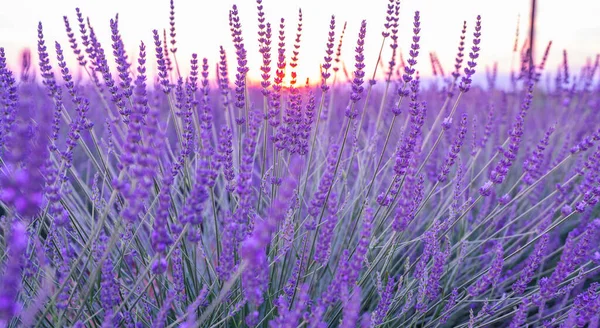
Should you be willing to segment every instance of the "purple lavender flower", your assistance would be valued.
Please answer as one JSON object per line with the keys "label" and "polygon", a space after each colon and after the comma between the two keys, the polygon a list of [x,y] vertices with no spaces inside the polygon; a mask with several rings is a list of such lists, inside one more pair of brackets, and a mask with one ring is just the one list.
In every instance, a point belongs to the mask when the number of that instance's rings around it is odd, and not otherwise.
{"label": "purple lavender flower", "polygon": [[529,283],[532,279],[545,254],[545,250],[549,240],[549,235],[546,234],[537,242],[532,253],[529,257],[527,261],[527,265],[521,271],[519,279],[515,282],[512,286],[513,291],[518,295],[523,293]]}
{"label": "purple lavender flower", "polygon": [[393,1],[395,0],[390,0],[387,6],[387,11],[386,22],[384,26],[386,30],[381,34],[385,37],[391,36],[392,42],[389,47],[392,49],[392,53],[391,58],[389,62],[387,77],[386,81],[391,82],[392,75],[394,71],[396,64],[396,57],[398,45],[398,35],[400,4],[400,0]]}
{"label": "purple lavender flower", "polygon": [[[158,203],[153,226],[153,230],[151,236],[152,245],[154,250],[162,256],[165,256],[167,249],[173,242],[168,229],[169,208],[171,207],[171,201],[170,190],[173,183],[173,177],[169,169],[165,171],[162,180],[162,186],[158,196]],[[166,267],[154,266],[154,274],[161,274],[165,272]],[[158,261],[160,262],[165,261],[161,257]]]}
{"label": "purple lavender flower", "polygon": [[455,70],[452,74],[452,77],[453,75],[455,82],[460,76],[460,70],[462,66],[464,54],[464,49],[466,34],[467,22],[463,20],[463,26],[461,32],[457,55],[455,59]]}
{"label": "purple lavender flower", "polygon": [[584,231],[578,239],[578,230],[573,230],[567,237],[560,260],[556,266],[550,277],[543,277],[539,282],[541,296],[547,300],[553,297],[558,290],[558,286],[565,278],[579,267],[589,255],[590,245],[591,239],[595,237],[600,229],[600,220],[596,219],[586,225]]}
{"label": "purple lavender flower", "polygon": [[343,41],[347,25],[347,22],[345,22],[342,28],[338,42],[338,45],[336,49],[335,57],[334,61],[335,63],[335,67],[334,65],[333,70],[336,74],[339,71],[340,67],[342,49]]}
{"label": "purple lavender flower", "polygon": [[490,108],[488,112],[486,126],[485,124],[482,140],[481,140],[479,145],[481,149],[485,148],[489,139],[490,138],[494,122],[494,106],[490,106]]}
{"label": "purple lavender flower", "polygon": [[233,137],[231,129],[229,127],[223,126],[219,135],[219,143],[217,149],[217,153],[215,157],[216,163],[215,170],[222,169],[225,180],[228,181],[227,190],[231,193],[234,189],[233,183],[235,178],[235,174],[233,166],[233,146],[232,137]]}
{"label": "purple lavender flower", "polygon": [[344,327],[356,327],[359,320],[360,312],[361,291],[360,286],[354,289],[353,294],[349,295],[348,288],[342,288],[342,296],[343,310],[341,326]]}
{"label": "purple lavender flower", "polygon": [[186,299],[185,283],[184,274],[183,259],[182,250],[180,245],[177,245],[172,255],[172,270],[174,286],[176,293],[175,299],[179,304],[183,303]]}
{"label": "purple lavender flower", "polygon": [[[128,57],[124,48],[124,44],[121,36],[119,32],[118,23],[118,13],[113,21],[111,18],[111,37],[112,41],[113,53],[117,65],[117,69],[119,73],[119,77],[121,81],[120,86],[123,91],[123,97],[127,98],[131,97],[133,93],[132,84],[133,79],[130,75],[129,69],[131,65],[128,61]],[[74,51],[78,51],[76,43]],[[66,20],[65,19],[65,24],[68,24]]]}
{"label": "purple lavender flower", "polygon": [[[352,93],[350,99],[355,103],[359,101],[364,88],[362,85],[364,81],[365,72],[364,71],[365,66],[364,61],[364,41],[366,33],[366,22],[364,19],[361,24],[357,43],[355,59],[356,61],[355,66],[354,77],[352,85]],[[346,113],[346,116],[353,118],[357,117],[357,113]]]}
{"label": "purple lavender flower", "polygon": [[90,43],[87,50],[88,54],[90,57],[94,72],[99,72],[103,79],[106,87],[111,96],[111,101],[120,109],[124,107],[125,105],[122,98],[122,94],[113,78],[106,58],[104,49],[99,41],[88,17],[87,24],[90,32],[89,37]]}
{"label": "purple lavender flower", "polygon": [[[47,137],[49,125],[45,124],[40,127],[36,138],[32,137],[30,127],[22,123],[12,125],[12,130],[7,137],[6,144],[6,152],[2,154],[5,170],[0,177],[0,199],[6,207],[16,214],[28,220],[32,219],[40,211],[43,202],[44,184],[44,179],[42,173],[48,157],[48,141]],[[47,117],[41,116],[39,120],[45,120]]]}
{"label": "purple lavender flower", "polygon": [[0,117],[0,147],[5,145],[7,138],[10,133],[12,125],[15,120],[15,112],[18,102],[19,97],[17,93],[17,84],[15,79],[11,70],[7,68],[6,61],[6,56],[4,50],[4,48],[0,47],[0,93],[2,96],[0,104],[2,110],[2,114]]}
{"label": "purple lavender flower", "polygon": [[71,27],[67,16],[63,16],[63,19],[65,27],[66,32],[69,40],[70,46],[73,51],[80,66],[86,66],[87,62],[86,63],[85,57],[81,52],[81,50],[78,45],[77,40]]}
{"label": "purple lavender flower", "polygon": [[522,327],[526,324],[528,306],[530,305],[529,299],[525,298],[521,303],[517,309],[510,324],[509,328],[515,328]]}
{"label": "purple lavender flower", "polygon": [[439,295],[440,284],[440,280],[444,271],[444,267],[446,263],[450,257],[450,247],[449,242],[446,242],[446,248],[443,252],[441,248],[440,248],[433,251],[433,262],[428,278],[426,294],[427,298],[431,300],[435,300]]}
{"label": "purple lavender flower", "polygon": [[242,246],[242,258],[246,260],[249,267],[244,271],[245,289],[244,293],[250,304],[259,305],[263,302],[263,294],[268,281],[268,267],[267,256],[264,250],[270,241],[272,233],[278,224],[282,222],[288,209],[289,202],[295,192],[297,181],[298,172],[301,166],[300,161],[296,159],[290,163],[291,174],[285,179],[280,188],[278,198],[273,204],[269,210],[268,218],[261,222],[257,223],[252,234],[244,242]]}
{"label": "purple lavender flower", "polygon": [[378,325],[382,324],[389,311],[391,303],[392,303],[394,295],[394,291],[393,290],[396,282],[394,278],[390,277],[388,281],[384,290],[380,291],[380,299],[378,304],[376,308],[373,312],[371,318],[371,325]]}
{"label": "purple lavender flower", "polygon": [[236,49],[237,65],[237,70],[235,83],[236,87],[235,89],[236,95],[235,107],[238,108],[239,115],[236,119],[236,123],[240,125],[244,124],[245,118],[243,114],[246,103],[245,95],[246,89],[246,77],[248,70],[247,66],[246,50],[243,42],[242,33],[242,28],[238,14],[238,10],[236,5],[233,5],[232,9],[230,12],[230,23],[233,41]]}
{"label": "purple lavender flower", "polygon": [[350,270],[349,257],[349,251],[346,249],[341,252],[341,255],[338,264],[338,268],[333,279],[317,301],[315,306],[311,309],[311,313],[309,327],[321,327],[324,325],[323,316],[330,305],[340,299],[342,288],[348,288],[348,275]]}
{"label": "purple lavender flower", "polygon": [[396,156],[396,163],[394,167],[394,170],[397,175],[401,176],[405,174],[416,146],[417,139],[421,134],[421,129],[424,123],[427,106],[426,102],[417,105],[412,112],[411,110],[410,123],[410,129],[409,134],[405,137],[402,145]]}
{"label": "purple lavender flower", "polygon": [[317,239],[317,243],[315,249],[314,260],[318,263],[325,265],[328,261],[330,256],[332,239],[334,239],[334,231],[336,224],[338,220],[337,195],[334,193],[332,193],[329,198],[327,208],[328,214],[319,232],[319,236]]}
{"label": "purple lavender flower", "polygon": [[309,144],[310,136],[312,131],[315,114],[315,93],[311,90],[308,95],[308,100],[305,106],[304,115],[304,120],[301,126],[299,145],[298,153],[301,155],[306,155],[309,150]]}
{"label": "purple lavender flower", "polygon": [[[203,147],[205,152],[210,153],[212,148],[208,142],[211,137],[209,133],[212,128],[213,124],[213,117],[212,108],[210,104],[210,96],[209,98],[210,89],[208,77],[208,62],[207,58],[203,58],[202,63],[202,78],[201,82],[202,102],[201,100],[202,107],[202,111],[200,115],[201,124],[204,134],[202,139],[203,143]],[[196,62],[196,54],[192,54],[192,65],[194,66]],[[192,92],[196,90],[192,90]]]}
{"label": "purple lavender flower", "polygon": [[464,93],[469,91],[470,87],[472,83],[471,77],[475,74],[476,60],[479,56],[480,46],[479,48],[481,32],[481,16],[478,14],[475,28],[472,50],[469,54],[470,59],[467,63],[468,67],[465,67],[464,71],[465,75],[463,76],[459,86],[459,90]]}
{"label": "purple lavender flower", "polygon": [[447,154],[446,159],[438,176],[438,181],[441,183],[445,182],[451,167],[454,163],[460,152],[463,143],[466,136],[467,128],[467,115],[463,114],[460,121],[459,130],[454,141]]}
{"label": "purple lavender flower", "polygon": [[457,301],[458,295],[458,291],[455,287],[452,291],[448,300],[442,311],[442,316],[440,319],[440,324],[442,324],[446,323],[452,313],[451,312],[451,311],[454,307]]}
{"label": "purple lavender flower", "polygon": [[525,173],[525,175],[523,179],[526,184],[530,185],[534,183],[541,175],[540,168],[544,159],[544,151],[549,144],[550,135],[551,136],[555,129],[554,124],[547,129],[543,138],[539,142],[535,149],[529,157],[523,164]]}
{"label": "purple lavender flower", "polygon": [[152,322],[152,328],[164,328],[165,326],[165,321],[168,313],[172,305],[175,296],[173,291],[170,291]]}
{"label": "purple lavender flower", "polygon": [[[303,251],[301,255],[295,262],[292,272],[283,289],[284,292],[287,298],[287,301],[290,302],[294,296],[299,280],[303,271],[302,266],[307,252]],[[306,244],[306,237],[302,240],[302,244]]]}
{"label": "purple lavender flower", "polygon": [[324,62],[321,67],[322,72],[321,73],[321,89],[324,94],[329,90],[330,86],[327,85],[327,81],[332,74],[328,71],[331,67],[331,61],[333,60],[332,56],[334,52],[333,47],[334,49],[335,33],[335,15],[331,15],[330,28],[328,35],[328,41],[326,45],[326,55],[324,58]]}
{"label": "purple lavender flower", "polygon": [[307,229],[311,230],[315,229],[317,222],[313,221],[317,219],[326,201],[327,196],[335,179],[334,175],[338,156],[339,148],[336,144],[332,144],[329,148],[329,154],[327,158],[327,164],[326,169],[319,183],[317,191],[315,193],[308,209],[308,213],[313,217],[313,220],[307,223]]}
{"label": "purple lavender flower", "polygon": [[279,328],[296,327],[307,312],[306,311],[310,301],[309,286],[306,284],[299,287],[298,298],[297,303],[296,301],[290,310],[290,304],[284,296],[280,296],[277,302],[279,316],[270,322],[269,326],[273,328]]}
{"label": "purple lavender flower", "polygon": [[595,206],[600,199],[600,186],[595,185],[598,180],[598,176],[600,176],[598,170],[598,163],[600,163],[600,149],[593,154],[592,154],[584,164],[584,165],[588,170],[585,174],[583,181],[580,187],[581,196],[581,200],[575,204],[575,210],[580,213],[585,213],[586,208]]}
{"label": "purple lavender flower", "polygon": [[424,179],[421,174],[417,179],[416,183],[411,180],[416,179],[407,175],[405,182],[410,180],[410,186],[406,184],[402,193],[402,197],[399,201],[392,226],[395,231],[404,231],[412,221],[414,218],[415,213],[423,198],[424,186]]}
{"label": "purple lavender flower", "polygon": [[[102,267],[101,280],[101,292],[100,297],[105,314],[105,320],[114,324],[116,324],[114,308],[120,304],[119,285],[116,277],[113,271],[114,267],[113,262],[109,254],[106,258]],[[94,257],[96,261],[100,261],[107,251],[107,244],[108,238],[104,235],[99,236],[99,242],[96,247]]]}
{"label": "purple lavender flower", "polygon": [[161,40],[157,30],[155,29],[153,32],[153,36],[155,47],[158,71],[158,78],[160,79],[160,83],[165,93],[169,93],[170,89],[169,84],[167,67]]}
{"label": "purple lavender flower", "polygon": [[42,23],[39,21],[38,28],[38,45],[39,65],[41,73],[43,79],[43,83],[46,87],[50,96],[57,92],[58,87],[50,64],[48,52],[47,52],[44,39]]}
{"label": "purple lavender flower", "polygon": [[222,249],[218,264],[215,270],[219,278],[224,281],[228,280],[236,267],[236,259],[235,255],[237,251],[237,247],[239,242],[237,235],[239,230],[237,222],[230,213],[226,213],[223,222],[223,230],[221,238],[222,242]]}
{"label": "purple lavender flower", "polygon": [[385,39],[386,38],[390,36],[390,28],[392,27],[394,20],[394,0],[388,0],[386,15],[386,21],[384,25],[384,32],[383,30],[382,35]]}
{"label": "purple lavender flower", "polygon": [[239,197],[239,205],[234,215],[238,224],[238,233],[236,237],[240,241],[244,239],[249,232],[249,229],[252,225],[251,210],[253,206],[253,196],[254,192],[252,187],[254,163],[254,154],[256,150],[256,139],[258,126],[260,123],[258,113],[251,113],[250,118],[248,135],[244,139],[243,144],[244,150],[240,161],[240,165],[236,188],[236,191]]}
{"label": "purple lavender flower", "polygon": [[478,296],[487,291],[489,286],[495,286],[499,278],[503,268],[504,263],[502,242],[497,242],[494,251],[495,257],[486,273],[476,282],[468,288],[468,292],[470,296]]}
{"label": "purple lavender flower", "polygon": [[[145,45],[141,42],[140,49],[140,55],[138,59],[138,75],[136,79],[134,93],[134,104],[132,112],[130,116],[130,121],[125,143],[123,147],[126,151],[122,156],[121,160],[124,167],[131,171],[131,177],[135,182],[132,183],[133,187],[124,181],[113,181],[115,188],[122,191],[124,197],[127,201],[127,205],[121,214],[125,219],[131,223],[136,222],[142,210],[143,202],[149,195],[150,188],[152,184],[151,176],[155,173],[154,170],[162,143],[156,127],[158,123],[157,118],[158,113],[154,111],[149,115],[148,97],[146,88],[145,63]],[[143,146],[139,144],[143,134],[147,135],[152,139]],[[145,125],[146,118],[148,121]]]}
{"label": "purple lavender flower", "polygon": [[11,320],[19,311],[21,306],[18,302],[17,298],[20,291],[23,256],[27,248],[28,243],[28,239],[25,226],[19,222],[12,222],[11,229],[6,240],[7,250],[7,259],[3,274],[0,280],[0,311],[0,324],[8,325]]}
{"label": "purple lavender flower", "polygon": [[423,240],[424,248],[419,260],[416,265],[413,274],[414,278],[419,280],[419,289],[423,289],[419,293],[421,298],[425,296],[426,279],[424,279],[426,275],[426,270],[427,264],[432,255],[437,251],[438,245],[437,237],[440,230],[440,223],[435,223],[431,228],[424,233],[422,238]]}
{"label": "purple lavender flower", "polygon": [[533,84],[529,84],[527,93],[521,105],[521,108],[518,114],[515,118],[512,128],[509,133],[510,137],[507,151],[503,149],[501,151],[503,157],[496,165],[490,173],[490,182],[494,184],[501,184],[506,177],[510,168],[516,159],[524,131],[524,120],[528,110],[529,110],[533,96]]}
{"label": "purple lavender flower", "polygon": [[[287,64],[285,60],[285,35],[284,26],[285,21],[282,17],[280,21],[278,49],[278,57],[276,75],[274,79],[273,90],[271,94],[271,98],[269,101],[269,111],[268,116],[270,127],[277,128],[280,124],[281,97],[282,91],[282,84],[285,77],[285,68]],[[273,136],[273,141],[279,141],[277,136]]]}
{"label": "purple lavender flower", "polygon": [[[413,80],[413,76],[416,71],[414,67],[417,63],[417,58],[419,54],[420,45],[419,47],[420,38],[419,34],[421,29],[420,28],[420,12],[415,10],[413,25],[413,34],[411,48],[409,52],[409,59],[407,60],[408,66],[405,66],[404,69],[403,80],[405,85],[409,84]],[[404,96],[408,95],[408,90],[405,90],[399,95]]]}
{"label": "purple lavender flower", "polygon": [[179,327],[184,328],[192,328],[196,322],[196,312],[199,307],[204,306],[208,292],[208,288],[204,287],[198,294],[196,298],[187,308],[184,316],[188,319]]}
{"label": "purple lavender flower", "polygon": [[190,224],[192,227],[188,233],[188,239],[194,242],[198,242],[200,239],[198,228],[202,225],[203,221],[204,202],[209,198],[206,188],[209,182],[211,171],[209,167],[208,162],[204,160],[200,160],[196,170],[196,179],[191,192],[185,202],[180,220],[181,224]]}
{"label": "purple lavender flower", "polygon": [[[299,90],[296,86],[297,80],[297,74],[295,70],[297,66],[302,28],[302,11],[299,12],[297,32],[293,47],[294,47],[293,54],[289,65],[291,69],[290,75],[288,103],[284,112],[283,119],[283,125],[279,126],[277,133],[273,138],[276,143],[277,149],[281,151],[286,150],[291,154],[300,153],[301,136],[303,132],[302,101],[302,97]],[[278,79],[284,72],[278,67]],[[280,30],[280,37],[283,36],[283,27]],[[283,58],[280,56],[278,63],[282,63]]]}
{"label": "purple lavender flower", "polygon": [[170,28],[171,47],[170,51],[174,54],[176,53],[177,49],[175,46],[176,45],[176,41],[175,36],[176,38],[175,19],[175,10],[174,1],[170,0],[169,22]]}
{"label": "purple lavender flower", "polygon": [[219,87],[221,91],[221,94],[223,98],[223,107],[227,108],[229,104],[229,86],[228,69],[226,53],[223,47],[220,45],[220,60],[218,66]]}
{"label": "purple lavender flower", "polygon": [[270,49],[271,41],[271,36],[272,36],[270,23],[265,24],[266,18],[263,9],[262,0],[257,0],[258,22],[259,31],[258,32],[259,52],[262,56],[261,77],[262,78],[261,85],[263,89],[262,92],[264,97],[268,97],[270,92],[268,88],[271,84],[270,80],[271,47]]}
{"label": "purple lavender flower", "polygon": [[363,262],[364,262],[369,249],[370,240],[373,227],[373,222],[374,214],[372,208],[367,208],[364,213],[362,227],[356,249],[351,259],[350,259],[348,271],[346,273],[346,280],[350,286],[356,282],[363,267]]}
{"label": "purple lavender flower", "polygon": [[[76,8],[76,12],[79,29],[81,41],[84,48],[84,50],[90,59],[90,67],[93,68],[94,64],[94,57],[95,57],[91,42],[90,37],[86,28],[85,17],[84,19],[83,14],[80,9],[81,8]],[[93,81],[96,82],[98,81]]]}
{"label": "purple lavender flower", "polygon": [[576,296],[573,304],[564,323],[565,328],[566,327],[572,326],[583,327],[591,320],[597,319],[597,314],[600,310],[600,296],[598,292],[600,289],[600,284],[596,282],[591,284],[587,290]]}
{"label": "purple lavender flower", "polygon": [[167,71],[172,72],[173,68],[171,59],[169,53],[167,37],[167,34],[165,29],[163,29],[163,49],[165,61],[167,67]]}

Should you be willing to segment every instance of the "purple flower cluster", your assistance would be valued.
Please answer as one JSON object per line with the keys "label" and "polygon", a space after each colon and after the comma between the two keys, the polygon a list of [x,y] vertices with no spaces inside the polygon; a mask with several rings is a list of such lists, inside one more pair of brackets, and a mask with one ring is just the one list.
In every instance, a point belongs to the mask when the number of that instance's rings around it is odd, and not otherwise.
{"label": "purple flower cluster", "polygon": [[449,173],[451,167],[454,163],[460,152],[463,143],[466,136],[467,128],[467,115],[463,114],[460,121],[459,126],[459,130],[454,141],[447,154],[446,159],[438,176],[438,181],[441,183],[445,182]]}
{"label": "purple flower cluster", "polygon": [[574,304],[569,312],[566,320],[563,325],[566,326],[571,326],[584,327],[588,322],[591,326],[598,323],[598,314],[600,310],[600,283],[592,283],[588,289],[577,296],[574,301]]}
{"label": "purple flower cluster", "polygon": [[585,225],[584,230],[581,234],[577,229],[570,232],[564,245],[563,252],[560,259],[550,277],[543,277],[539,282],[541,296],[546,299],[550,299],[557,293],[559,285],[568,276],[588,258],[591,247],[591,241],[596,240],[600,229],[600,220],[597,219]]}
{"label": "purple flower cluster", "polygon": [[279,197],[273,204],[269,211],[268,217],[263,222],[258,222],[252,233],[243,243],[241,247],[241,253],[242,257],[250,268],[245,271],[244,275],[246,283],[246,297],[249,302],[256,305],[260,305],[263,301],[263,294],[268,283],[268,264],[265,252],[266,246],[270,243],[271,235],[276,228],[284,219],[288,209],[288,205],[295,192],[297,181],[298,172],[302,166],[299,159],[295,159],[295,163],[291,164],[292,173],[284,181],[281,186]]}
{"label": "purple flower cluster", "polygon": [[[420,38],[419,34],[420,32],[420,12],[416,11],[414,15],[413,30],[413,34],[411,48],[409,52],[409,59],[407,60],[408,66],[404,67],[405,72],[403,76],[403,80],[406,85],[411,82],[416,71],[414,67],[417,63],[417,58],[419,54],[420,44],[419,46]],[[409,91],[405,90],[403,95],[406,96]]]}
{"label": "purple flower cluster", "polygon": [[307,228],[311,230],[315,229],[317,224],[316,220],[322,211],[323,206],[324,206],[335,178],[335,170],[336,168],[339,149],[338,145],[332,144],[329,148],[329,154],[327,158],[326,167],[325,171],[321,178],[317,189],[310,203],[310,207],[308,209],[309,214],[313,219],[307,223]]}
{"label": "purple flower cluster", "polygon": [[469,295],[473,296],[477,296],[482,294],[486,292],[490,286],[495,286],[499,279],[504,265],[503,248],[502,243],[497,242],[494,251],[495,257],[491,264],[489,268],[479,280],[475,284],[471,286],[468,290]]}
{"label": "purple flower cluster", "polygon": [[399,176],[405,175],[416,146],[417,140],[421,134],[421,129],[424,123],[426,114],[427,106],[427,102],[423,102],[420,104],[415,103],[415,106],[411,112],[410,121],[410,130],[407,136],[405,136],[403,143],[397,154],[394,169],[395,173]]}
{"label": "purple flower cluster", "polygon": [[[475,27],[475,31],[473,34],[473,45],[469,54],[470,59],[467,63],[467,67],[465,67],[464,71],[465,75],[463,76],[461,81],[459,85],[459,90],[464,93],[469,91],[472,83],[471,77],[475,74],[476,60],[479,56],[480,49],[479,45],[481,41],[481,16],[478,15]],[[462,40],[461,42],[461,47],[459,47],[459,54],[461,54]],[[460,64],[457,59],[457,66]],[[459,67],[457,67],[458,71]]]}
{"label": "purple flower cluster", "polygon": [[332,65],[331,63],[333,59],[332,55],[334,53],[335,29],[336,24],[334,15],[331,16],[330,27],[328,41],[326,45],[326,55],[324,58],[324,62],[321,67],[322,72],[321,73],[321,89],[324,94],[331,88],[327,85],[327,81],[331,75],[329,71]]}
{"label": "purple flower cluster", "polygon": [[17,300],[18,295],[20,291],[21,281],[21,276],[23,257],[28,244],[28,239],[25,226],[22,223],[16,222],[11,225],[10,235],[9,233],[6,238],[7,252],[7,259],[3,274],[0,277],[0,286],[2,286],[0,294],[0,323],[6,325],[20,310],[20,306]]}
{"label": "purple flower cluster", "polygon": [[527,286],[531,281],[545,254],[545,250],[547,246],[549,239],[549,235],[544,235],[536,244],[533,251],[529,257],[527,261],[526,265],[521,271],[519,278],[512,286],[513,291],[517,294],[522,294],[525,290]]}
{"label": "purple flower cluster", "polygon": [[490,173],[490,179],[487,184],[487,187],[482,189],[482,195],[486,196],[485,191],[489,188],[490,184],[501,184],[508,174],[508,171],[513,164],[517,157],[524,132],[525,117],[531,105],[533,94],[533,84],[529,84],[527,92],[523,101],[519,112],[515,118],[513,125],[509,133],[509,140],[508,149],[499,149],[503,157],[496,165]]}
{"label": "purple flower cluster", "polygon": [[[68,43],[48,45],[41,22],[37,28],[37,59],[27,49],[14,56],[11,49],[0,48],[0,326],[185,327],[241,326],[260,327],[361,327],[598,326],[600,239],[600,120],[598,116],[600,55],[577,68],[565,51],[556,73],[544,71],[552,62],[550,42],[539,62],[532,55],[533,40],[517,40],[513,51],[522,74],[513,73],[508,87],[501,82],[507,67],[502,60],[486,67],[487,83],[475,75],[481,63],[481,16],[475,22],[471,50],[465,50],[467,27],[464,21],[456,58],[445,58],[442,49],[429,50],[427,66],[418,62],[421,44],[421,12],[416,11],[407,31],[399,24],[400,1],[385,1],[382,34],[366,34],[367,21],[336,23],[336,15],[327,20],[325,54],[320,67],[306,67],[300,43],[308,42],[309,13],[300,10],[290,39],[288,16],[269,22],[271,13],[263,0],[256,0],[257,48],[252,55],[243,37],[245,14],[235,4],[228,13],[234,57],[227,59],[228,43],[212,51],[203,46],[181,65],[181,54],[188,50],[176,28],[174,0],[165,8],[166,20],[151,31],[154,63],[148,63],[147,44],[139,43],[138,54],[128,53],[122,16],[110,17],[110,47],[102,46],[102,33],[80,9],[75,10],[76,25],[63,18]],[[346,28],[359,32],[354,51],[346,54],[342,42]],[[370,44],[380,44],[379,56],[370,61]],[[79,67],[71,67],[65,49],[70,48]],[[534,88],[539,81],[556,81],[556,86]],[[306,73],[318,69],[319,81],[308,80]],[[411,32],[409,43],[402,46],[400,34]],[[451,73],[441,64],[454,59]],[[257,60],[256,74],[249,74],[250,64]]]}
{"label": "purple flower cluster", "polygon": [[[365,66],[364,61],[364,45],[366,33],[366,27],[367,23],[364,19],[361,24],[361,25],[357,42],[355,60],[355,65],[354,78],[352,82],[352,93],[350,99],[355,103],[359,101],[364,88],[362,85],[364,81],[365,72],[364,71]],[[345,114],[351,118],[355,118],[356,114],[352,113],[348,114],[349,113]]]}
{"label": "purple flower cluster", "polygon": [[229,22],[231,29],[231,34],[236,51],[237,63],[237,70],[235,82],[236,88],[235,87],[236,100],[234,104],[239,111],[239,115],[236,119],[236,123],[239,125],[243,124],[246,120],[242,114],[246,105],[246,76],[248,72],[247,61],[247,53],[243,41],[242,32],[242,28],[238,14],[238,10],[236,5],[233,5],[232,9],[229,14]]}

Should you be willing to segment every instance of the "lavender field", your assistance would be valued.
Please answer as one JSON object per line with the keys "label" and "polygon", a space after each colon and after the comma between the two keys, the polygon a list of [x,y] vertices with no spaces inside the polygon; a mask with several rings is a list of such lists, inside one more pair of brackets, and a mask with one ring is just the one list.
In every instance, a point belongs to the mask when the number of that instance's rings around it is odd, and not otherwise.
{"label": "lavender field", "polygon": [[[0,327],[583,327],[600,326],[600,55],[593,54],[581,69],[569,65],[568,51],[547,45],[545,53],[533,53],[533,33],[516,31],[513,70],[506,83],[500,83],[496,66],[487,69],[478,63],[485,54],[486,17],[458,17],[452,29],[456,30],[454,65],[445,67],[437,54],[420,51],[421,11],[413,12],[412,30],[399,29],[400,1],[389,0],[380,21],[362,21],[357,34],[346,31],[346,23],[331,15],[327,41],[316,54],[303,49],[317,41],[303,38],[303,11],[285,20],[265,15],[262,0],[256,0],[256,12],[242,12],[234,5],[229,12],[231,50],[201,48],[189,58],[179,55],[177,33],[185,27],[172,0],[164,13],[170,24],[148,32],[154,43],[133,42],[139,51],[128,53],[117,17],[102,23],[78,9],[63,18],[67,44],[45,38],[43,21],[38,26],[38,46],[22,53],[22,67],[9,66],[6,57],[20,49],[0,48]],[[321,58],[320,80],[299,80],[298,63],[308,56]],[[261,67],[249,67],[247,45],[258,42]],[[550,52],[563,58],[559,67],[545,67]],[[380,53],[376,63],[365,62],[365,51]],[[258,24],[258,35],[248,33],[242,23]],[[220,52],[220,61],[209,61],[202,52]],[[100,39],[95,31],[110,28],[111,39]],[[412,35],[411,44],[399,44],[399,35]],[[249,71],[260,72],[262,80],[249,79]],[[353,53],[342,53],[342,44],[352,44]],[[422,70],[433,70],[433,76],[421,78]],[[284,33],[287,25],[296,27],[295,34]],[[377,46],[366,50],[365,39]]]}

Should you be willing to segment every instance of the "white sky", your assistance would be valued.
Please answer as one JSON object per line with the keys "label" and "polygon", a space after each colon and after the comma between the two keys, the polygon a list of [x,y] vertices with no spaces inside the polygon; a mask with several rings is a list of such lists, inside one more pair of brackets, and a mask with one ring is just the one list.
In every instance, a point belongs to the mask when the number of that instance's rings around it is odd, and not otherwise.
{"label": "white sky", "polygon": [[[482,47],[477,76],[484,77],[485,66],[497,61],[501,72],[509,72],[517,18],[521,14],[521,43],[528,32],[529,0],[404,0],[401,5],[400,32],[400,46],[406,58],[412,32],[412,18],[415,10],[421,10],[421,45],[422,51],[417,69],[424,75],[431,74],[428,52],[433,51],[437,53],[446,71],[450,71],[456,51],[462,20],[468,20],[468,44],[469,48],[476,14],[482,14]],[[75,7],[80,7],[85,15],[89,16],[104,47],[110,47],[109,19],[119,12],[121,32],[128,52],[136,51],[140,40],[151,46],[152,29],[168,28],[168,0],[86,0],[64,0],[58,1],[36,0],[4,1],[0,13],[0,46],[5,47],[10,66],[19,67],[19,51],[27,46],[35,50],[37,21],[43,22],[47,42],[54,56],[53,45],[56,39],[69,52],[62,16],[69,15],[72,26],[76,26]],[[267,19],[273,24],[278,23],[281,16],[287,20],[287,47],[289,55],[295,34],[298,7],[303,9],[304,27],[298,72],[300,82],[306,77],[316,78],[323,57],[330,15],[336,14],[339,34],[344,21],[348,22],[344,51],[344,59],[349,67],[354,63],[353,49],[361,19],[367,19],[367,39],[366,44],[367,72],[371,72],[379,49],[387,0],[263,0]],[[176,0],[176,21],[178,48],[178,59],[186,72],[191,52],[197,52],[200,58],[207,57],[212,67],[218,59],[218,45],[225,45],[230,61],[234,56],[228,23],[228,11],[233,3],[237,2],[242,20],[243,34],[249,54],[250,78],[259,78],[260,57],[258,53],[256,6],[253,0],[195,0]],[[563,0],[542,0],[538,2],[537,42],[536,52],[540,58],[547,42],[553,39],[553,46],[547,66],[554,71],[562,58],[562,49],[567,49],[572,72],[600,52],[600,0],[572,0],[568,4]],[[73,56],[69,56],[71,69],[77,66]],[[149,47],[148,56],[153,59],[153,48]],[[53,67],[56,62],[53,56]]]}

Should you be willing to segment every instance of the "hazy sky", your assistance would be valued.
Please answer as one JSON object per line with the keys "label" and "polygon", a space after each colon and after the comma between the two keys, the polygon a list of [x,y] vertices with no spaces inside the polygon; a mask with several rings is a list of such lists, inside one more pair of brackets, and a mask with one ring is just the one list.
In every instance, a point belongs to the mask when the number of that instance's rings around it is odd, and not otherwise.
{"label": "hazy sky", "polygon": [[[476,14],[481,14],[483,28],[478,76],[483,78],[485,66],[497,61],[501,72],[510,71],[515,30],[519,13],[521,30],[520,45],[528,32],[529,0],[404,0],[401,5],[400,32],[400,46],[406,56],[409,48],[414,10],[420,10],[422,23],[421,44],[422,51],[417,69],[424,75],[431,74],[428,52],[436,51],[446,71],[451,70],[463,19],[468,23],[467,45],[470,46]],[[54,57],[53,44],[58,40],[69,51],[62,16],[67,15],[75,26],[75,7],[79,7],[89,17],[103,45],[110,48],[110,36],[109,19],[119,12],[120,29],[128,52],[135,52],[140,41],[151,44],[152,29],[168,28],[168,0],[88,0],[84,1],[70,0],[51,1],[45,0],[31,0],[11,1],[4,0],[3,9],[0,13],[0,46],[5,47],[10,65],[17,68],[20,49],[27,47],[35,48],[37,21],[43,21],[46,39]],[[298,9],[303,8],[304,24],[298,72],[301,81],[305,77],[316,78],[323,57],[330,15],[335,13],[339,32],[344,22],[348,22],[344,51],[346,65],[351,66],[354,60],[353,49],[361,19],[367,20],[367,39],[366,43],[367,71],[371,72],[379,50],[387,0],[263,0],[267,19],[274,25],[282,17],[286,18],[287,48],[290,54],[296,26]],[[218,46],[224,44],[231,60],[234,56],[228,23],[228,11],[233,3],[238,3],[244,36],[249,55],[250,77],[257,78],[260,58],[258,54],[256,4],[250,0],[194,0],[176,0],[176,21],[179,63],[186,72],[191,52],[197,52],[200,58],[207,57],[212,65],[218,60]],[[578,73],[575,69],[600,52],[600,0],[588,0],[540,0],[538,4],[536,53],[539,60],[547,42],[552,39],[553,45],[547,67],[554,71],[562,58],[562,50],[567,48],[573,72]],[[149,47],[148,56],[153,59],[153,50]],[[76,64],[71,56],[70,67],[75,68]],[[383,59],[389,60],[386,52]]]}

